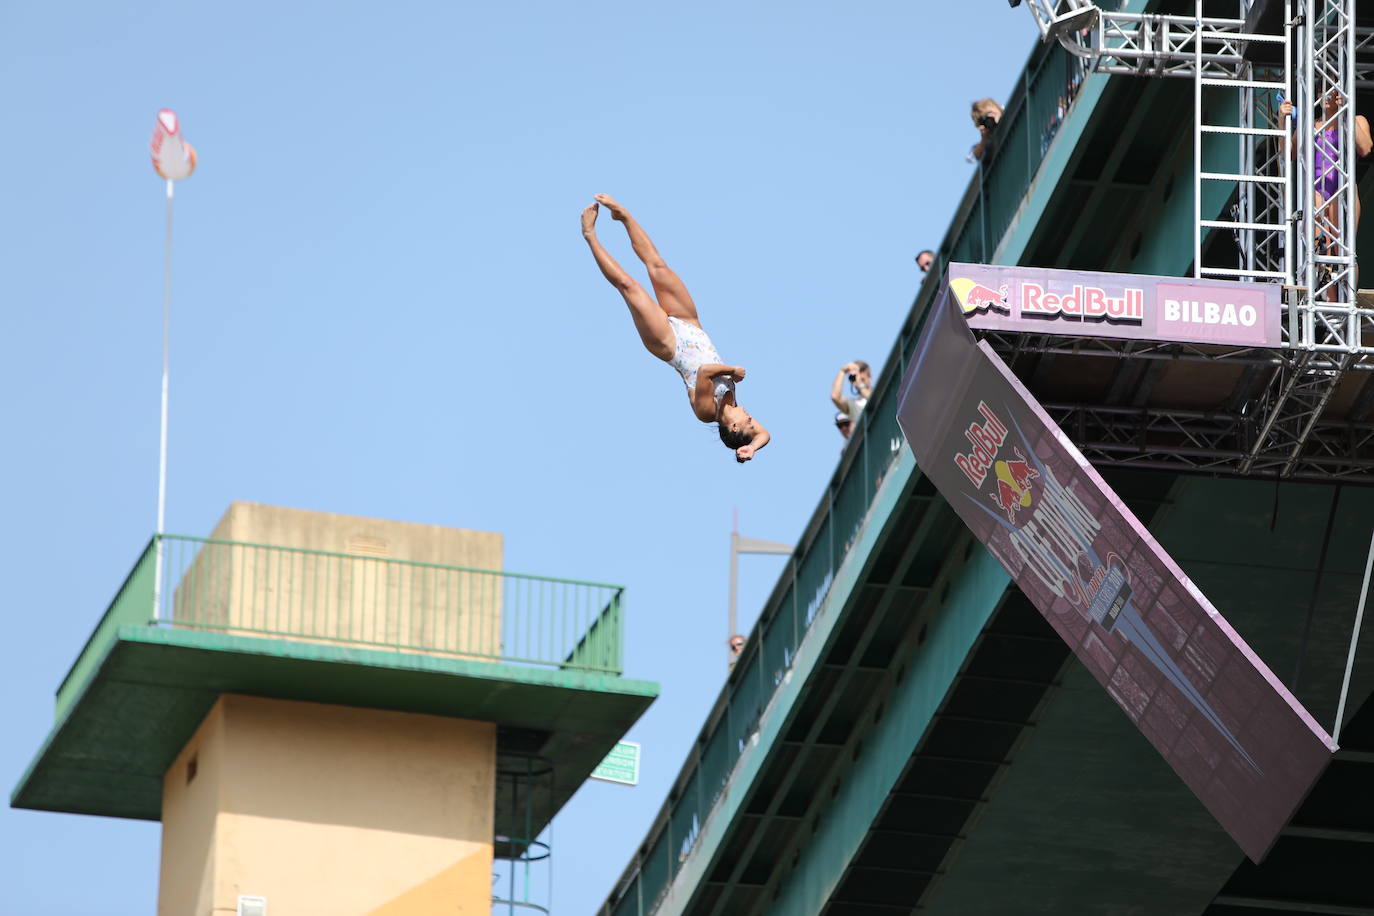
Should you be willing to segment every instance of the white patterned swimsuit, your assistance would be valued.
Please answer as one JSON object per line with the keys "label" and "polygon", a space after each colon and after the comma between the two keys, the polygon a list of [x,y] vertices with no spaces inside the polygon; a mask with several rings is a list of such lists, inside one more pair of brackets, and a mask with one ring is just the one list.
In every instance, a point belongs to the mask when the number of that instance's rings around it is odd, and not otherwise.
{"label": "white patterned swimsuit", "polygon": [[[698,371],[702,365],[713,363],[719,364],[723,362],[707,334],[698,326],[672,316],[667,317],[675,337],[675,349],[670,363],[681,375],[691,398],[697,384]],[[729,375],[721,374],[714,377],[714,397],[718,414],[724,396],[735,390],[735,382]]]}

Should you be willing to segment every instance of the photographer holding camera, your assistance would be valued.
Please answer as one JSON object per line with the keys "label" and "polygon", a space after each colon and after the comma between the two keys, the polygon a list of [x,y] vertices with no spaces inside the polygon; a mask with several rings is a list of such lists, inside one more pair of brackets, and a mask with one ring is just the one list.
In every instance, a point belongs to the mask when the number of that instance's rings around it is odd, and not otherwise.
{"label": "photographer holding camera", "polygon": [[980,140],[971,150],[972,158],[980,161],[992,140],[995,129],[1003,113],[1000,104],[990,98],[985,98],[973,102],[971,108],[971,117],[980,134]]}
{"label": "photographer holding camera", "polygon": [[[843,437],[847,438],[867,402],[872,390],[871,370],[867,363],[861,360],[847,363],[839,369],[833,383],[830,397],[833,404],[840,412],[836,417],[836,424]],[[852,396],[845,396],[844,385],[847,378],[852,391]]]}

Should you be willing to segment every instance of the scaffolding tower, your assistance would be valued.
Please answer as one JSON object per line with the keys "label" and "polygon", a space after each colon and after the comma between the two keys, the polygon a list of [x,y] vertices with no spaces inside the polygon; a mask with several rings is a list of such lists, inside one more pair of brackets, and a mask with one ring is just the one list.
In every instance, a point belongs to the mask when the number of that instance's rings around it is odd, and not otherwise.
{"label": "scaffolding tower", "polygon": [[[1372,431],[1323,421],[1323,412],[1346,373],[1374,368],[1374,300],[1357,292],[1355,261],[1354,89],[1374,86],[1374,29],[1356,27],[1355,0],[1283,0],[1279,29],[1260,31],[1255,24],[1278,0],[1234,0],[1235,17],[1206,16],[1203,0],[1196,0],[1193,16],[1107,11],[1088,0],[1027,0],[1043,38],[1057,41],[1100,73],[1193,79],[1194,276],[1285,284],[1283,340],[1278,350],[1220,354],[1213,349],[1172,345],[1153,354],[1173,359],[1247,359],[1269,375],[1258,395],[1228,411],[1133,410],[1081,404],[1047,405],[1066,431],[1081,433],[1080,448],[1099,462],[1281,477],[1369,476],[1374,464],[1358,456],[1351,435],[1369,445]],[[1228,264],[1208,260],[1214,233],[1233,233],[1236,253]],[[1234,198],[1225,219],[1213,219],[1204,205],[1214,187]],[[1112,342],[1119,356],[1151,356],[1124,342]],[[1028,348],[1062,353],[1065,343],[1046,339]],[[1279,112],[1284,99],[1294,103],[1291,124]]]}

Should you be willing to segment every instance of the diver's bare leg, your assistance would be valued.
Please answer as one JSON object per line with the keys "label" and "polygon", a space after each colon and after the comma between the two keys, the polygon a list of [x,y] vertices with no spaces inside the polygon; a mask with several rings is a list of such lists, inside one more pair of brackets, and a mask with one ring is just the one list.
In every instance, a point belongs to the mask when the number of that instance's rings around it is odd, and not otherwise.
{"label": "diver's bare leg", "polygon": [[628,212],[623,206],[605,194],[597,194],[595,199],[610,210],[613,219],[623,222],[635,253],[646,266],[659,304],[668,315],[700,325],[695,304],[679,276],[669,268],[644,229]]}
{"label": "diver's bare leg", "polygon": [[603,247],[596,236],[594,228],[598,207],[594,203],[582,212],[582,232],[603,275],[621,294],[630,310],[636,328],[646,349],[657,358],[667,361],[671,359],[674,351],[675,336],[664,311],[632,276],[627,273]]}

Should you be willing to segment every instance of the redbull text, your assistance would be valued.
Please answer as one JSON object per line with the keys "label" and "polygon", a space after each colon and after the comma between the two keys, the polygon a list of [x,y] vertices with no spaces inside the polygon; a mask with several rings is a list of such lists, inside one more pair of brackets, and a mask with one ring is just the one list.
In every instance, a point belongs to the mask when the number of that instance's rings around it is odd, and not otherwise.
{"label": "redbull text", "polygon": [[1041,284],[1026,281],[1021,284],[1020,310],[1023,317],[1055,318],[1062,317],[1069,320],[1106,321],[1123,323],[1142,324],[1144,317],[1144,293],[1142,289],[1126,287],[1121,297],[1111,297],[1100,287],[1074,284],[1070,293],[1064,294],[1049,293]]}
{"label": "redbull text", "polygon": [[981,424],[977,422],[970,423],[963,435],[972,446],[972,450],[969,454],[956,453],[954,462],[975,486],[981,487],[1007,435],[1007,430],[985,402],[979,401],[978,410],[985,422]]}

